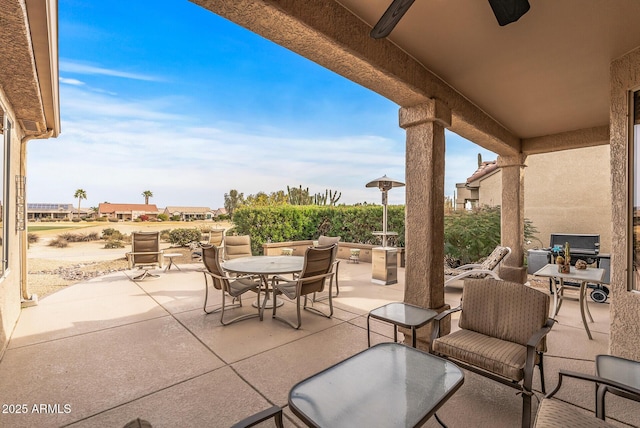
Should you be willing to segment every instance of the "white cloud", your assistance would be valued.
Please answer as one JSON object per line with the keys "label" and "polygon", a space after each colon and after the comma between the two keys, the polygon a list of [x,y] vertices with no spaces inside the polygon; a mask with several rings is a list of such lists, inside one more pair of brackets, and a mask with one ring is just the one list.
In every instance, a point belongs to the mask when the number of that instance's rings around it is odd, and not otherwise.
{"label": "white cloud", "polygon": [[70,78],[59,77],[59,82],[65,84],[69,85],[80,86],[85,85],[85,83],[81,81],[76,79]]}
{"label": "white cloud", "polygon": [[64,72],[87,75],[100,75],[146,81],[160,81],[163,79],[153,76],[130,72],[111,69],[87,64],[80,63],[68,60],[60,60],[59,65],[59,70]]}

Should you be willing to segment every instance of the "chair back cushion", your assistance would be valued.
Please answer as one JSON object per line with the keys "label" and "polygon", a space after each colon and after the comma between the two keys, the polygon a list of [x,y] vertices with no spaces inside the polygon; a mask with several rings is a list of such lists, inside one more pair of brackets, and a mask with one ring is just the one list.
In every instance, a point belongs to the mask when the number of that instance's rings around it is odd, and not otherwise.
{"label": "chair back cushion", "polygon": [[161,255],[159,253],[159,232],[132,232],[132,253],[155,253],[153,254],[132,254],[133,260],[133,264],[144,264],[159,263]]}
{"label": "chair back cushion", "polygon": [[318,246],[324,246],[336,244],[340,241],[341,237],[332,237],[321,235],[320,235],[318,239]]}
{"label": "chair back cushion", "polygon": [[497,246],[492,252],[481,264],[481,269],[490,270],[494,270],[509,253],[510,249],[507,247]]}
{"label": "chair back cushion", "polygon": [[[223,277],[225,275],[220,265],[219,260],[219,254],[220,250],[218,246],[212,245],[206,245],[202,247],[202,260],[204,264],[206,269],[211,273],[215,275]],[[212,281],[215,288],[219,290],[222,288],[222,280],[218,278],[212,276]]]}
{"label": "chair back cushion", "polygon": [[[493,278],[465,280],[462,299],[462,312],[459,322],[460,328],[473,331],[503,340],[520,344],[524,346],[534,333],[544,326],[548,317],[550,298],[547,294],[519,283],[497,280]],[[544,342],[541,347],[545,347]]]}
{"label": "chair back cushion", "polygon": [[[311,247],[307,248],[305,255],[304,266],[299,279],[307,278],[328,273],[331,269],[337,253],[337,244],[315,248]],[[303,283],[301,294],[307,294],[315,292],[323,291],[326,277],[320,279]]]}
{"label": "chair back cushion", "polygon": [[242,257],[247,257],[252,255],[251,248],[251,243],[249,235],[241,235],[237,236],[225,236],[225,259],[229,260]]}

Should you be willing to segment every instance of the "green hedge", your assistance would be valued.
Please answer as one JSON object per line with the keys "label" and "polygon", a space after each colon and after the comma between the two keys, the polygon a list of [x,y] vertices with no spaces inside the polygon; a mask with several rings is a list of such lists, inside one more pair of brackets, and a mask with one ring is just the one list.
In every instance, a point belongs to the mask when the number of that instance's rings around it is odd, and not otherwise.
{"label": "green hedge", "polygon": [[[234,212],[234,234],[251,236],[253,254],[263,254],[262,245],[268,242],[277,242],[307,240],[314,240],[320,235],[339,236],[346,242],[380,245],[380,237],[373,235],[372,231],[380,231],[382,227],[383,206],[302,206],[283,205],[271,207],[241,207]],[[470,211],[457,211],[445,215],[445,254],[458,259],[463,263],[475,262],[489,255],[500,242],[500,207],[486,207]],[[388,206],[388,231],[398,232],[398,237],[390,240],[390,245],[405,247],[404,206]],[[525,220],[525,228],[524,239],[531,239],[537,231],[529,220]]]}
{"label": "green hedge", "polygon": [[[374,236],[372,232],[382,230],[383,206],[317,206],[313,205],[303,206],[283,205],[270,207],[242,207],[236,210],[233,217],[234,225],[233,233],[240,235],[250,234],[253,254],[262,254],[262,244],[269,242],[277,242],[307,240],[315,240],[319,235],[339,236],[346,242],[380,245],[380,237]],[[394,245],[404,247],[404,206],[388,206],[388,231],[393,231],[399,233]]]}

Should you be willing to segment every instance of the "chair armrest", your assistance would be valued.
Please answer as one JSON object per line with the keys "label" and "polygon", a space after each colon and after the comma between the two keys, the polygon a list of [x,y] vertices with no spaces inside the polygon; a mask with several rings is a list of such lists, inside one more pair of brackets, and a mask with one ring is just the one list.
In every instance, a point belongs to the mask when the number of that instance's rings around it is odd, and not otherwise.
{"label": "chair armrest", "polygon": [[536,348],[540,342],[550,331],[555,321],[554,319],[548,318],[544,326],[537,331],[531,336],[526,345],[526,357],[524,371],[523,390],[526,392],[530,392],[532,387],[533,375],[536,356]]}
{"label": "chair armrest", "polygon": [[459,307],[449,309],[437,315],[434,319],[432,323],[432,327],[431,338],[429,344],[429,352],[431,353],[433,349],[432,348],[433,341],[439,337],[440,337],[440,321],[451,314],[462,310],[462,306],[457,306]]}
{"label": "chair armrest", "polygon": [[461,270],[465,270],[469,269],[478,268],[482,266],[481,264],[466,264],[455,268]]}
{"label": "chair armrest", "polygon": [[545,398],[550,398],[558,392],[562,384],[563,377],[573,378],[592,382],[600,385],[604,385],[624,391],[631,395],[638,396],[636,401],[640,400],[640,390],[624,384],[611,380],[593,375],[575,372],[562,369],[559,372],[559,376],[558,383],[552,392],[546,395]]}
{"label": "chair armrest", "polygon": [[126,253],[126,257],[129,263],[129,268],[133,270],[134,261],[134,257],[132,256],[141,255],[152,255],[156,254],[160,256],[158,259],[158,263],[160,267],[163,267],[163,256],[164,250],[159,250],[161,251],[147,252],[128,252]]}
{"label": "chair armrest", "polygon": [[283,428],[282,414],[282,410],[279,406],[275,406],[275,405],[270,408],[257,413],[246,418],[233,425],[231,428],[246,428],[254,426],[266,420],[271,418],[275,418],[276,427]]}
{"label": "chair armrest", "polygon": [[544,326],[532,335],[528,342],[526,346],[536,348],[539,343],[550,331],[556,321],[552,318],[548,318]]}

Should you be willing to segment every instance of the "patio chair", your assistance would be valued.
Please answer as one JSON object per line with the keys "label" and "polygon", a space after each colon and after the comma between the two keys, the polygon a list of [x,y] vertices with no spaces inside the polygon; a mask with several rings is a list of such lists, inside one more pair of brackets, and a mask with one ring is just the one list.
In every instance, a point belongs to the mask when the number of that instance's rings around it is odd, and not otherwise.
{"label": "patio chair", "polygon": [[473,278],[480,279],[490,276],[496,279],[500,279],[497,272],[502,261],[511,253],[511,249],[509,247],[497,246],[487,258],[481,264],[467,264],[454,269],[445,265],[445,276],[452,276],[444,282],[445,286],[454,281],[464,278]]}
{"label": "patio chair", "polygon": [[132,232],[132,251],[125,254],[129,264],[129,269],[139,268],[144,272],[132,279],[135,280],[142,280],[148,277],[159,277],[159,275],[150,273],[150,269],[159,268],[163,268],[163,250],[159,249],[160,241],[160,232]]}
{"label": "patio chair", "polygon": [[[273,298],[275,299],[278,295],[283,295],[292,300],[296,299],[297,315],[297,324],[276,316],[277,305],[273,305],[273,310],[272,317],[288,324],[295,329],[299,329],[301,325],[301,297],[317,292],[323,291],[325,286],[326,280],[333,275],[332,267],[337,253],[337,244],[319,248],[308,247],[305,253],[303,269],[298,277],[294,280],[275,275],[272,279]],[[305,298],[304,309],[314,312],[319,315],[329,318],[333,315],[332,294],[331,286],[332,282],[330,280],[329,285],[329,304],[330,312],[327,314],[313,307],[306,306],[307,302]]]}
{"label": "patio chair", "polygon": [[[339,237],[330,237],[322,235],[318,237],[318,247],[323,247],[335,244],[338,245],[341,238]],[[332,297],[338,297],[339,293],[338,273],[340,260],[338,259],[337,254],[332,267],[332,271],[334,274],[330,279],[330,281],[335,281],[336,294]],[[327,300],[329,296],[323,296],[317,297],[315,292],[311,301],[315,302],[325,300]]]}
{"label": "patio chair", "polygon": [[[550,296],[540,291],[518,283],[488,278],[483,279],[470,279],[465,281],[460,306],[443,312],[434,318],[430,347],[432,353],[452,361],[462,367],[504,384],[520,390],[523,398],[522,426],[529,428],[531,419],[531,402],[534,365],[538,366],[540,372],[541,390],[545,392],[543,356],[546,351],[546,337],[555,321],[548,317],[550,300]],[[440,337],[440,323],[442,319],[460,310],[459,330]]]}
{"label": "patio chair", "polygon": [[250,236],[248,235],[238,235],[234,236],[225,236],[224,255],[224,260],[231,260],[236,258],[252,256]]}
{"label": "patio chair", "polygon": [[[606,422],[604,403],[604,393],[600,391],[617,391],[619,395],[640,403],[640,390],[637,385],[632,386],[628,383],[603,377],[573,372],[560,369],[558,383],[555,389],[540,402],[534,423],[534,428],[577,427],[586,428],[595,427],[612,427],[621,426]],[[564,377],[593,382],[598,390],[595,405],[595,415],[588,415],[578,407],[552,397],[560,390]],[[627,374],[638,379],[638,362],[627,360],[635,365],[635,369]]]}
{"label": "patio chair", "polygon": [[[261,282],[259,278],[251,276],[234,277],[230,277],[226,275],[220,265],[220,250],[217,246],[202,246],[203,256],[203,262],[206,268],[203,271],[205,279],[205,299],[203,309],[206,314],[221,312],[220,320],[222,325],[228,325],[235,322],[251,318],[258,316],[262,321],[263,317],[263,307],[258,307],[258,314],[246,314],[227,321],[223,320],[226,307],[226,300],[227,294],[233,298],[236,303],[232,303],[231,307],[235,308],[242,307],[242,294],[251,291],[258,293],[258,302],[260,302]],[[221,307],[207,312],[207,305],[210,284],[222,293],[222,303]],[[211,284],[208,283],[210,278]]]}

